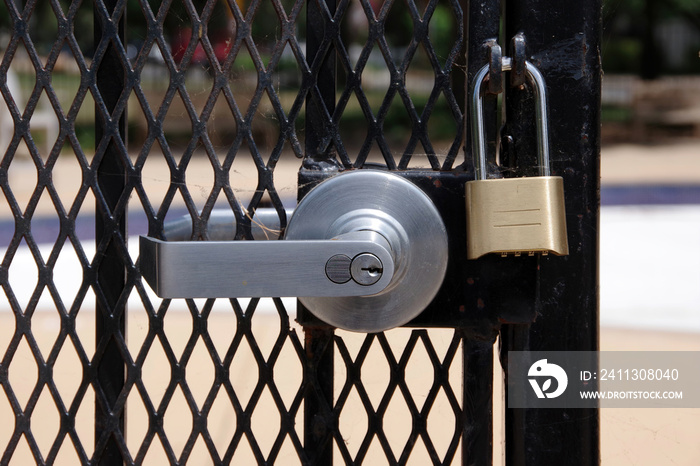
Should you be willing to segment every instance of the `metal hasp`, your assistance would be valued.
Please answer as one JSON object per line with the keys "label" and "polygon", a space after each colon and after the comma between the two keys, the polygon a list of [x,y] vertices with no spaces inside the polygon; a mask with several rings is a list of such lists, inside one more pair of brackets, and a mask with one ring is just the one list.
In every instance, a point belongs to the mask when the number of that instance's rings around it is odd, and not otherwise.
{"label": "metal hasp", "polygon": [[144,236],[140,238],[141,268],[144,278],[161,298],[271,297],[295,296],[320,319],[334,326],[352,331],[377,332],[402,325],[414,318],[430,303],[442,284],[447,264],[447,233],[438,211],[425,193],[411,182],[391,173],[373,170],[358,170],[337,175],[316,186],[301,201],[291,217],[282,241],[164,241]]}
{"label": "metal hasp", "polygon": [[[532,86],[536,103],[536,121],[538,145],[538,177],[508,178],[487,179],[482,97],[482,85],[491,65],[485,65],[475,77],[470,106],[474,146],[476,179],[465,184],[467,219],[467,259],[476,259],[488,253],[515,254],[553,253],[559,255],[568,255],[563,181],[561,177],[550,176],[546,90],[543,76],[532,63],[525,62],[526,75]],[[511,70],[511,60],[505,56],[502,60],[502,71]]]}

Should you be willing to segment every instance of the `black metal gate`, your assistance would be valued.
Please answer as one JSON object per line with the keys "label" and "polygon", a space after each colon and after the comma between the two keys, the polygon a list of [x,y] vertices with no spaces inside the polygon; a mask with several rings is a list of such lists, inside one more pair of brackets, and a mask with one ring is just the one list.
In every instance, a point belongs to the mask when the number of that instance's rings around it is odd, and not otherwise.
{"label": "black metal gate", "polygon": [[[546,0],[468,2],[464,0],[207,0],[5,0],[0,24],[2,113],[0,117],[0,231],[2,252],[0,310],[0,464],[24,464],[490,464],[492,460],[493,344],[500,333],[502,360],[512,349],[589,350],[597,349],[597,264],[600,4],[596,1],[575,4]],[[164,225],[185,216],[191,220],[191,240],[210,240],[209,219],[217,208],[233,212],[237,226],[232,239],[251,240],[255,210],[266,206],[277,210],[280,231],[287,225],[286,208],[331,172],[366,168],[391,170],[406,176],[430,193],[449,229],[451,254],[447,281],[435,302],[408,327],[365,336],[337,330],[319,322],[292,299],[170,300],[157,298],[143,282],[133,238],[141,234],[164,238]],[[526,53],[549,78],[553,171],[566,179],[570,257],[465,260],[463,184],[474,172],[466,142],[465,89],[488,58],[487,45],[522,33],[526,39]],[[598,460],[598,418],[595,410],[506,410],[507,464],[596,464]],[[488,97],[489,158],[494,159],[499,138],[501,162],[515,174],[529,174],[535,158],[531,95],[518,86],[506,87],[505,126],[499,135],[495,122],[501,112],[495,95]],[[297,183],[283,181],[285,171],[300,171]]]}

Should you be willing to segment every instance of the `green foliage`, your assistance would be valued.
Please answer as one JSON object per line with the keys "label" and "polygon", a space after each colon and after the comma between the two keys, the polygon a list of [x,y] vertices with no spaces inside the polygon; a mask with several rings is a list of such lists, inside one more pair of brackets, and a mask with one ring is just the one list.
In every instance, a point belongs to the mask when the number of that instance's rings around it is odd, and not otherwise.
{"label": "green foliage", "polygon": [[[663,41],[659,33],[665,28],[673,27],[677,28],[676,34],[688,34],[679,40],[692,41],[692,33],[683,31],[700,31],[700,2],[696,0],[605,0],[603,6],[603,27],[604,39],[602,51],[603,55],[603,68],[607,72],[640,74],[644,78],[655,78],[663,74],[691,73],[697,70],[699,60],[697,54],[700,43],[693,44],[694,54],[689,54],[682,64],[668,62],[663,58],[671,44]],[[678,29],[678,24],[685,26]]]}
{"label": "green foliage", "polygon": [[627,107],[623,107],[612,105],[603,105],[601,111],[601,119],[604,123],[607,122],[616,122],[621,123],[630,122],[633,117],[633,112],[631,108]]}
{"label": "green foliage", "polygon": [[75,128],[76,136],[81,146],[82,150],[89,153],[95,150],[95,128],[94,124],[84,124],[78,125],[76,124]]}
{"label": "green foliage", "polygon": [[612,73],[628,73],[635,72],[639,69],[642,47],[640,42],[631,38],[621,38],[619,39],[610,39],[605,45],[602,51],[602,65],[605,72]]}
{"label": "green foliage", "polygon": [[406,47],[411,42],[413,31],[413,21],[406,7],[402,2],[397,0],[389,11],[385,25],[385,29],[384,33],[388,43],[396,47]]}
{"label": "green foliage", "polygon": [[433,14],[429,24],[430,38],[437,55],[442,59],[446,57],[452,49],[457,38],[456,31],[456,19],[451,9],[442,4],[438,4]]}

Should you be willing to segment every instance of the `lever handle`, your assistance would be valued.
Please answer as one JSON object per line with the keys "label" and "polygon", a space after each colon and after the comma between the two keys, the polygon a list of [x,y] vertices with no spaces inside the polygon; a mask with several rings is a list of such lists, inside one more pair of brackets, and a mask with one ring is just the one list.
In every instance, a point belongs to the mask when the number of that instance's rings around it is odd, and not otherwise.
{"label": "lever handle", "polygon": [[164,241],[144,236],[140,237],[141,265],[142,275],[158,296],[165,298],[211,298],[276,296],[281,297],[306,297],[370,296],[379,293],[389,285],[394,273],[394,261],[389,243],[380,234],[369,231],[359,231],[344,234],[328,240],[244,241]]}
{"label": "lever handle", "polygon": [[[165,298],[194,298],[295,296],[316,316],[331,325],[353,331],[377,332],[405,324],[422,312],[438,292],[447,268],[447,233],[439,213],[432,202],[420,188],[398,175],[379,170],[352,170],[332,177],[316,186],[300,201],[288,224],[282,241],[171,241],[186,238],[191,234],[191,220],[184,219],[166,231],[167,242],[144,236],[140,240],[140,264],[142,275],[158,295]],[[235,238],[235,223],[231,215],[215,219],[218,226],[213,238]]]}

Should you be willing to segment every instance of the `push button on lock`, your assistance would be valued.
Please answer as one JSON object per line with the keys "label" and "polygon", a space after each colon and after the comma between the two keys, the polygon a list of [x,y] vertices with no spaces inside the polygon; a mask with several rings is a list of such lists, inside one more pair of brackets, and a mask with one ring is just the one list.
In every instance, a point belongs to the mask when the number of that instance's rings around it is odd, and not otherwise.
{"label": "push button on lock", "polygon": [[[492,253],[521,255],[538,253],[568,255],[564,200],[563,178],[550,175],[547,118],[546,88],[543,77],[534,65],[526,61],[525,71],[533,88],[536,104],[536,119],[538,146],[539,177],[487,179],[483,116],[482,87],[490,65],[484,66],[475,77],[470,106],[472,126],[473,153],[476,157],[475,163],[476,179],[466,183],[467,237],[467,259],[476,259],[486,254]],[[510,58],[502,58],[502,71],[510,70]]]}

